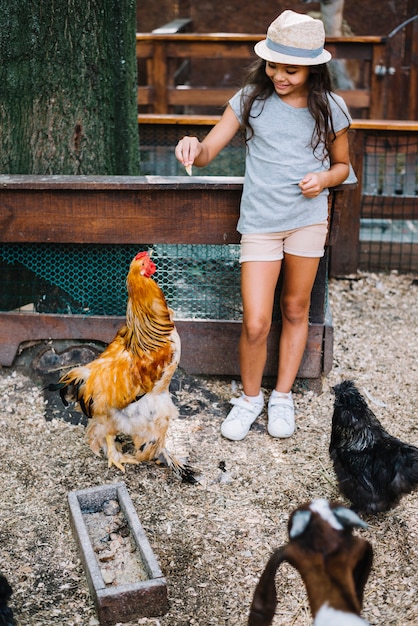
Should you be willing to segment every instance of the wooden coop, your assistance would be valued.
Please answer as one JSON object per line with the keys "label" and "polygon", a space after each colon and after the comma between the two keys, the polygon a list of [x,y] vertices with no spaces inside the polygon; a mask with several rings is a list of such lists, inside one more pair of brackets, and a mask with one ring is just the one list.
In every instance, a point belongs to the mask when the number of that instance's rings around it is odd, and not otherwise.
{"label": "wooden coop", "polygon": [[[147,243],[185,246],[189,244],[227,246],[239,243],[236,228],[242,184],[242,178],[212,177],[195,178],[181,177],[60,177],[0,176],[0,182],[1,230],[2,255],[9,246],[46,244],[64,247],[72,243],[85,248],[99,244],[112,250],[120,244],[133,244],[136,250]],[[11,366],[20,347],[28,342],[72,339],[109,342],[125,319],[120,315],[92,315],[87,311],[76,314],[44,313],[27,307],[28,302],[21,302],[18,310],[0,311],[0,364]],[[181,319],[176,316],[176,322],[182,341],[181,367],[191,374],[239,376],[238,345],[241,323],[239,319]],[[328,373],[332,365],[333,332],[331,318],[327,305],[328,250],[321,262],[313,292],[308,343],[298,377],[317,390],[321,385],[322,375]],[[341,211],[347,194],[338,189],[331,194],[330,209],[332,224],[329,245],[335,240]],[[269,345],[269,358],[265,372],[266,377],[273,376],[276,370],[279,322],[276,318],[273,322]],[[98,280],[103,290],[107,284],[106,265],[103,259],[98,266]],[[171,266],[171,280],[178,279],[178,268],[175,264]],[[74,284],[82,279],[73,266],[71,278]],[[226,264],[222,269],[223,275],[228,268]]]}

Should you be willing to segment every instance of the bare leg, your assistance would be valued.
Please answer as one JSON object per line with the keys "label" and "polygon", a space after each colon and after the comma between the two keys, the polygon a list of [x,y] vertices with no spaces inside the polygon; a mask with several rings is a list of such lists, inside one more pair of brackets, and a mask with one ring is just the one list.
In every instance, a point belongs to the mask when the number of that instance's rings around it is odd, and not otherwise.
{"label": "bare leg", "polygon": [[281,261],[259,261],[241,263],[241,286],[244,315],[239,347],[240,359],[240,370],[244,393],[249,396],[257,396],[260,390],[267,354],[267,339],[271,326],[275,290],[281,267]]}
{"label": "bare leg", "polygon": [[308,334],[309,311],[311,294],[319,263],[319,258],[300,257],[287,254],[284,261],[283,285],[281,295],[282,327],[280,340],[278,374],[275,389],[280,392],[287,393],[291,390],[299,368],[306,345]]}

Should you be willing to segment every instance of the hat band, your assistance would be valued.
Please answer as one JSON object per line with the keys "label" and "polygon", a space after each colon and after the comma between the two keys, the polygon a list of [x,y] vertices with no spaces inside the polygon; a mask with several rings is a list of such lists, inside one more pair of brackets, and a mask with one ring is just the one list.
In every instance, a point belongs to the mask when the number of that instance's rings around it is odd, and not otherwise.
{"label": "hat band", "polygon": [[310,49],[303,49],[284,45],[277,43],[273,41],[267,37],[266,42],[266,46],[270,49],[274,51],[285,55],[304,58],[315,58],[320,55],[323,51],[323,47],[317,48],[312,50]]}

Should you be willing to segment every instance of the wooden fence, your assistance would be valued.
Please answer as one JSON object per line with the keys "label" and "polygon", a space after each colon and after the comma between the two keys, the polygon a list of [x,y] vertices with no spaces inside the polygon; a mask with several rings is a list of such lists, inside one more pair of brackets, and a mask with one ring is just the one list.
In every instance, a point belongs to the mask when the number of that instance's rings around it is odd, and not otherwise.
{"label": "wooden fence", "polygon": [[[158,32],[151,33],[138,33],[136,37],[136,53],[139,64],[138,87],[138,103],[140,112],[162,114],[185,112],[199,114],[201,108],[216,107],[220,109],[237,90],[237,85],[213,86],[198,81],[207,78],[208,64],[214,60],[240,61],[241,72],[255,57],[253,49],[255,43],[263,38],[264,35],[219,33],[213,34],[195,34],[187,33],[169,34]],[[346,101],[355,116],[378,119],[383,117],[383,106],[385,102],[383,95],[384,83],[375,71],[376,66],[382,67],[385,62],[385,46],[384,37],[364,37],[327,38],[326,45],[334,59],[357,62],[357,87],[349,90],[339,91]],[[191,73],[192,62],[198,62],[201,69],[197,74],[198,78]]]}

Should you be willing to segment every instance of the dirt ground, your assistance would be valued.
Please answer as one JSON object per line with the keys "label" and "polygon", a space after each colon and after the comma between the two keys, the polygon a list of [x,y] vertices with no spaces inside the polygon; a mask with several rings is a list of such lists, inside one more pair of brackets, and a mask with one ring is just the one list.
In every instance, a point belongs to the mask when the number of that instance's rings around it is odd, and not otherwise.
{"label": "dirt ground", "polygon": [[[123,480],[168,584],[169,610],[164,616],[129,621],[126,626],[245,626],[254,588],[271,551],[288,541],[286,527],[289,514],[301,503],[316,497],[340,499],[328,453],[333,400],[332,386],[344,379],[352,379],[367,398],[370,407],[390,433],[417,446],[418,366],[417,302],[418,286],[412,275],[361,273],[330,282],[330,298],[335,336],[333,369],[324,381],[322,395],[296,390],[297,430],[290,440],[274,440],[266,434],[264,412],[243,442],[230,442],[220,437],[220,424],[228,409],[229,398],[240,393],[239,381],[196,378],[178,371],[172,389],[181,416],[170,426],[169,448],[180,456],[186,456],[200,471],[201,483],[196,486],[180,483],[165,470],[154,465],[128,466],[125,475],[92,454],[84,439],[84,424],[73,424],[69,415],[45,398],[42,383],[22,353],[13,368],[0,369],[1,404],[0,409],[0,568],[15,589],[11,602],[18,626],[96,626],[98,621],[69,522],[67,492]],[[418,587],[418,494],[410,494],[393,511],[368,518],[369,528],[358,532],[372,543],[375,555],[373,569],[366,588],[363,616],[373,625],[398,626],[418,623],[417,591]],[[277,577],[279,603],[274,625],[311,625],[306,593],[297,571],[282,564]],[[226,473],[218,467],[223,461]]]}

